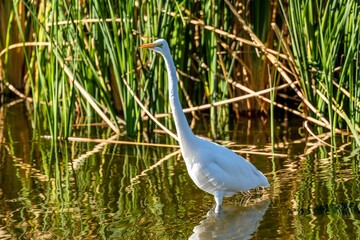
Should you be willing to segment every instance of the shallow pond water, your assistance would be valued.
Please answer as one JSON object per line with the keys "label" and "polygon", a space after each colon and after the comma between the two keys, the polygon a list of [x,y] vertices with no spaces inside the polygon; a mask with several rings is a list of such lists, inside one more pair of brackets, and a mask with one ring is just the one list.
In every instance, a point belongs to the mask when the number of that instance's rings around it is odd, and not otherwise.
{"label": "shallow pond water", "polygon": [[[220,144],[226,145],[248,159],[268,177],[271,186],[267,191],[254,193],[250,196],[239,195],[224,199],[224,211],[217,215],[213,213],[214,200],[212,196],[198,189],[188,175],[178,147],[166,147],[70,141],[62,141],[52,144],[50,140],[35,138],[24,110],[24,106],[20,104],[12,107],[1,107],[2,122],[0,126],[1,141],[0,158],[0,239],[192,239],[354,239],[360,237],[360,201],[359,156],[356,150],[352,152],[350,139],[339,139],[339,148],[333,149],[322,146],[312,137],[304,138],[299,123],[289,124],[278,122],[272,147],[268,123],[257,121],[244,121],[222,135]],[[111,136],[103,130],[84,131],[86,137],[106,139]],[[155,138],[158,143],[177,144],[159,133]],[[199,135],[208,136],[207,131],[198,131]],[[116,140],[131,141],[125,138]]]}

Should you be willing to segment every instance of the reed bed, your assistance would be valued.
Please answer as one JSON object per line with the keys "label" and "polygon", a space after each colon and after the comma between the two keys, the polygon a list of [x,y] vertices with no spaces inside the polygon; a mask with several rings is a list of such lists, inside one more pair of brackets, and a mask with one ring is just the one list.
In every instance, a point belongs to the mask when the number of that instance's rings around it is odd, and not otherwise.
{"label": "reed bed", "polygon": [[291,42],[291,54],[294,60],[295,78],[301,91],[312,106],[316,108],[317,112],[309,111],[309,115],[315,116],[315,114],[323,117],[332,134],[331,141],[333,146],[335,143],[335,133],[336,128],[345,128],[351,132],[358,146],[360,143],[358,133],[359,116],[357,111],[359,104],[359,93],[358,88],[360,68],[359,59],[360,22],[359,7],[358,1],[306,2],[289,1],[286,5],[281,0],[280,3],[283,13],[287,13],[285,19],[286,23],[289,28],[289,35]]}
{"label": "reed bed", "polygon": [[[191,112],[194,119],[203,119],[208,116],[213,137],[227,129],[231,119],[247,116],[253,117],[260,114],[274,118],[278,107],[299,116],[309,123],[305,128],[313,135],[331,130],[330,145],[335,146],[335,133],[352,135],[356,146],[360,146],[359,131],[359,59],[359,3],[354,0],[347,1],[317,2],[272,1],[265,4],[259,1],[217,1],[209,2],[181,1],[132,1],[124,3],[116,1],[41,1],[33,2],[19,1],[0,3],[0,13],[8,10],[8,14],[1,14],[0,61],[0,77],[7,90],[29,102],[29,109],[33,114],[33,127],[43,135],[49,134],[54,138],[71,136],[74,125],[104,122],[116,134],[134,135],[141,131],[152,132],[156,127],[154,117],[170,135],[174,128],[171,118],[166,117],[170,111],[167,89],[167,76],[162,60],[153,53],[139,51],[138,45],[161,37],[168,40],[180,78],[180,97],[186,112]],[[16,61],[16,72],[13,62],[19,55],[23,61]],[[16,81],[18,72],[21,72],[20,83]]]}

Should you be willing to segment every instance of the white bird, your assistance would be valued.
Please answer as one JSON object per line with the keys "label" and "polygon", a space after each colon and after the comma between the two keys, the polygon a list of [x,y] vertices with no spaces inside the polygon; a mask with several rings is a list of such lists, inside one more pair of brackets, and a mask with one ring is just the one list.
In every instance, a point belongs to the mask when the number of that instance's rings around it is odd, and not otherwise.
{"label": "white bird", "polygon": [[152,43],[141,45],[140,48],[147,48],[161,54],[164,59],[168,74],[170,103],[183,158],[184,158],[188,173],[197,186],[204,191],[214,195],[216,203],[215,212],[221,212],[223,196],[227,197],[239,192],[243,192],[252,189],[269,187],[269,183],[266,177],[253,165],[242,157],[236,154],[232,151],[224,147],[196,136],[193,133],[189,126],[186,118],[183,112],[179,99],[177,86],[178,80],[175,67],[168,44],[165,39],[159,39]]}

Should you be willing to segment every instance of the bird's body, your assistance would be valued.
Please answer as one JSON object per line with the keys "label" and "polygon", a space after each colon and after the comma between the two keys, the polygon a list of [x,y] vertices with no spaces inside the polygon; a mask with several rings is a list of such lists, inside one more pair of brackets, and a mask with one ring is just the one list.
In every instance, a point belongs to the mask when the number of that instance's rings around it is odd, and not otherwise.
{"label": "bird's body", "polygon": [[183,154],[188,172],[191,178],[200,189],[214,195],[216,191],[223,192],[224,196],[230,196],[238,192],[250,190],[261,186],[265,187],[268,186],[268,182],[265,176],[250,163],[240,156],[228,149],[215,143],[209,142],[203,139],[196,137],[194,145],[191,149],[193,153],[189,156]]}
{"label": "bird's body", "polygon": [[231,196],[237,192],[241,192],[260,187],[269,187],[268,179],[254,166],[243,158],[232,151],[224,147],[217,144],[198,137],[193,134],[188,124],[180,103],[177,90],[178,79],[176,74],[176,70],[167,42],[162,39],[158,39],[154,43],[141,45],[141,48],[147,48],[155,51],[161,54],[164,59],[168,73],[169,83],[169,94],[170,102],[180,144],[182,154],[186,164],[187,170],[191,178],[198,187],[204,191],[214,195],[216,203],[215,212],[221,211],[222,199],[225,196]]}

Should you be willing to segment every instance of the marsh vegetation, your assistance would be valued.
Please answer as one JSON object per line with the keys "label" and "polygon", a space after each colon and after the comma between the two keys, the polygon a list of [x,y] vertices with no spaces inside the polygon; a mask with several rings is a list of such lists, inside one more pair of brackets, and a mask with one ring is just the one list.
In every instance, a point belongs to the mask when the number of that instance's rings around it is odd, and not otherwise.
{"label": "marsh vegetation", "polygon": [[12,92],[29,103],[29,110],[33,117],[33,127],[43,134],[49,134],[55,138],[71,136],[74,124],[105,124],[116,133],[124,133],[130,136],[142,131],[152,132],[156,127],[138,103],[137,99],[169,128],[173,129],[169,113],[166,73],[160,59],[154,55],[137,50],[140,44],[161,37],[169,41],[181,81],[181,97],[184,107],[194,121],[207,117],[213,137],[228,126],[230,119],[239,119],[244,116],[273,118],[272,112],[280,109],[300,117],[309,124],[308,131],[318,133],[331,131],[332,135],[330,145],[335,145],[335,134],[351,135],[356,146],[360,145],[358,108],[359,102],[359,7],[357,1],[324,1],[316,2],[272,1],[265,3],[258,1],[219,2],[173,1],[131,1],[125,4],[110,0],[102,4],[98,1],[17,1],[1,3],[2,33],[0,40],[1,56],[1,78],[5,93]]}

